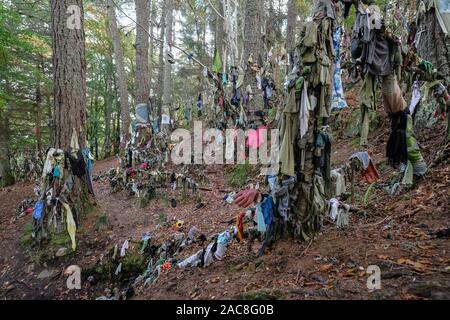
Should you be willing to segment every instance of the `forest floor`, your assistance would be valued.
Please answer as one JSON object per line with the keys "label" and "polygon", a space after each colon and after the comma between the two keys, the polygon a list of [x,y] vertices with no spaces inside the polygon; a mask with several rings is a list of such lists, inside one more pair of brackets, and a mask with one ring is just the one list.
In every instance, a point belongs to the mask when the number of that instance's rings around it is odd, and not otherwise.
{"label": "forest floor", "polygon": [[[231,242],[224,258],[203,269],[184,269],[174,268],[161,274],[157,281],[144,290],[135,293],[133,299],[256,299],[260,298],[293,299],[450,299],[450,242],[447,234],[437,231],[449,229],[450,215],[450,165],[437,165],[411,190],[393,198],[382,189],[374,189],[367,206],[363,205],[362,196],[369,185],[362,181],[357,183],[357,196],[354,204],[366,214],[351,214],[349,226],[341,231],[330,221],[325,222],[320,232],[308,243],[287,239],[278,241],[270,252],[261,258],[256,256],[260,243],[255,241],[252,252],[247,252],[246,244]],[[194,199],[179,200],[176,209],[163,199],[155,199],[145,208],[141,208],[135,199],[124,192],[110,194],[108,179],[100,179],[94,183],[97,204],[92,213],[87,216],[77,234],[77,252],[58,258],[47,250],[44,255],[30,245],[25,233],[31,221],[31,216],[16,218],[16,208],[24,198],[33,196],[33,184],[22,183],[0,190],[0,299],[94,299],[105,294],[105,288],[114,289],[115,283],[82,281],[82,290],[67,290],[64,269],[71,265],[78,265],[83,269],[93,265],[116,244],[120,245],[127,239],[138,241],[146,231],[156,231],[152,241],[160,242],[168,238],[173,231],[167,226],[158,224],[162,213],[169,219],[184,220],[186,230],[195,225],[206,236],[229,228],[228,222],[241,212],[237,206],[225,204],[223,200],[224,190],[233,190],[227,184],[226,167],[208,167],[207,181],[201,194],[205,207],[195,210]],[[388,181],[395,172],[385,165],[384,152],[389,130],[385,126],[370,135],[371,146],[367,148],[378,167],[382,181]],[[445,127],[440,124],[432,129],[423,130],[418,135],[427,163],[431,163],[443,145]],[[343,164],[353,152],[361,151],[355,139],[338,139],[334,142],[332,158],[333,168]],[[377,265],[381,270],[381,289],[372,291],[367,288],[367,267]],[[117,159],[112,158],[95,163],[94,174],[98,174],[118,165]],[[109,226],[105,231],[96,230],[96,222],[102,214],[108,216]],[[193,245],[180,253],[185,258],[201,247]],[[179,196],[169,188],[168,198]],[[56,243],[54,250],[60,249]]]}

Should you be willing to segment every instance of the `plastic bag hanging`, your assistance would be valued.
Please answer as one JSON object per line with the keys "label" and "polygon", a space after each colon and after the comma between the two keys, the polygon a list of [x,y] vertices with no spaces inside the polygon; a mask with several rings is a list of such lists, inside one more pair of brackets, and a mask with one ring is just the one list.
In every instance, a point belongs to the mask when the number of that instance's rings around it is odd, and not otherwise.
{"label": "plastic bag hanging", "polygon": [[216,73],[221,73],[222,69],[222,62],[220,54],[218,50],[216,48],[214,58],[213,60],[212,71]]}
{"label": "plastic bag hanging", "polygon": [[303,88],[301,99],[301,103],[299,115],[300,119],[300,138],[303,138],[305,134],[306,134],[308,130],[309,116],[309,111],[311,107],[308,94],[308,83],[309,82],[305,81]]}
{"label": "plastic bag hanging", "polygon": [[169,64],[174,64],[175,62],[174,58],[171,52],[171,46],[166,40],[164,43],[164,49],[166,53],[167,57],[167,62],[171,63]]}
{"label": "plastic bag hanging", "polygon": [[79,149],[80,149],[78,140],[78,136],[75,128],[73,128],[71,140],[70,145],[71,149],[71,153],[74,155],[76,155]]}

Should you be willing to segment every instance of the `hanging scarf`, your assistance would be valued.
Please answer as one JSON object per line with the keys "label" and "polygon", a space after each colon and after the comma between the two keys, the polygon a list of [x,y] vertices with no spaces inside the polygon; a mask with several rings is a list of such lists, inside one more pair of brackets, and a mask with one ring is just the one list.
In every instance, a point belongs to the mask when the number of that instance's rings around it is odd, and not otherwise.
{"label": "hanging scarf", "polygon": [[240,240],[238,241],[242,241],[244,236],[244,220],[243,222],[246,213],[244,212],[238,216],[237,223],[237,228],[238,232],[237,233],[237,238]]}
{"label": "hanging scarf", "polygon": [[388,159],[390,165],[395,168],[402,163],[407,163],[408,157],[406,138],[407,118],[406,111],[401,111],[394,114],[390,114],[391,126],[391,131],[389,139],[387,143],[386,155]]}

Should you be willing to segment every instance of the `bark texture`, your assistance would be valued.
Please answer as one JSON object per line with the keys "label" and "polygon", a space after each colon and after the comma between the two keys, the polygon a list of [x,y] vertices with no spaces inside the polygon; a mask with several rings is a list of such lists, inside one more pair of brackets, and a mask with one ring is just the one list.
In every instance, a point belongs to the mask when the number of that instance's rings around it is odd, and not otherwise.
{"label": "bark texture", "polygon": [[[261,3],[257,0],[247,0],[245,7],[245,15],[243,61],[245,73],[243,89],[246,90],[249,85],[251,87],[252,93],[250,101],[247,108],[248,115],[247,115],[249,123],[258,126],[261,124],[259,117],[254,114],[263,108],[264,104],[261,92],[257,87],[256,72],[251,68],[251,64],[258,64],[259,68],[263,66],[264,58],[264,48],[262,28],[264,24],[263,12]],[[253,61],[250,65],[248,61],[251,56]]]}
{"label": "bark texture", "polygon": [[8,146],[9,130],[9,125],[7,115],[7,111],[0,109],[0,187],[5,187],[14,184],[14,178],[11,173],[10,166],[10,154]]}
{"label": "bark texture", "polygon": [[[220,54],[223,62],[227,61],[226,60],[224,54],[224,38],[225,34],[224,29],[224,21],[220,16],[216,15],[216,20],[215,41],[215,48]],[[218,0],[217,3],[217,10],[220,15],[224,16],[223,0]]]}
{"label": "bark texture", "polygon": [[121,133],[122,143],[130,139],[129,131],[129,127],[131,122],[129,110],[128,92],[127,83],[126,73],[124,63],[123,50],[120,41],[120,35],[118,30],[115,10],[114,3],[110,0],[108,0],[107,7],[110,29],[113,44],[114,52],[114,56],[116,64],[117,72],[117,78],[120,99],[121,127]]}
{"label": "bark texture", "polygon": [[150,1],[146,0],[135,0],[136,16],[137,25],[136,30],[136,41],[135,45],[136,53],[136,68],[135,72],[136,92],[136,104],[144,103],[148,103],[150,89],[149,70],[149,58],[148,54],[149,50],[149,35],[148,37],[150,18]]}
{"label": "bark texture", "polygon": [[[164,66],[165,68],[164,59],[164,43],[160,41],[159,48],[158,73],[157,80],[157,112],[156,116],[159,120],[161,118],[162,110],[162,100],[164,85]],[[159,39],[163,40],[165,35],[166,19],[166,1],[162,5],[162,10],[160,20],[160,30]]]}
{"label": "bark texture", "polygon": [[[292,55],[293,52],[295,48],[295,33],[297,17],[297,12],[296,1],[294,0],[289,0],[287,5],[288,7],[287,23],[286,34],[286,51],[288,55]],[[290,63],[286,66],[289,68],[289,65],[292,64],[292,59],[287,59],[286,61]]]}
{"label": "bark texture", "polygon": [[[73,130],[77,133],[79,145],[85,147],[86,139],[86,71],[85,48],[85,36],[83,26],[83,0],[51,0],[53,44],[54,100],[55,134],[55,139],[54,143],[55,147],[65,150],[69,149]],[[72,25],[69,29],[68,24],[68,19],[72,14],[74,19],[79,19],[80,25]],[[68,11],[69,7],[75,5],[79,9],[80,17],[77,11]]]}
{"label": "bark texture", "polygon": [[[173,7],[174,3],[173,0],[165,0],[166,10],[166,40],[167,46],[165,46],[164,53],[165,62],[164,69],[164,82],[162,100],[162,115],[171,115],[172,95],[172,66],[168,59],[168,54],[172,52],[170,44],[172,44],[173,40]],[[161,128],[165,131],[170,130],[170,125],[162,124]]]}
{"label": "bark texture", "polygon": [[446,39],[437,19],[435,10],[434,8],[421,15],[418,21],[418,30],[426,30],[421,34],[418,46],[418,52],[419,56],[433,63],[440,73],[444,74],[448,83],[450,80],[450,40]]}
{"label": "bark texture", "polygon": [[154,64],[153,60],[154,52],[154,39],[153,41],[154,33],[154,28],[155,10],[156,2],[155,0],[150,2],[150,27],[149,32],[151,36],[149,40],[149,91],[151,97],[152,95],[153,79],[153,74]]}

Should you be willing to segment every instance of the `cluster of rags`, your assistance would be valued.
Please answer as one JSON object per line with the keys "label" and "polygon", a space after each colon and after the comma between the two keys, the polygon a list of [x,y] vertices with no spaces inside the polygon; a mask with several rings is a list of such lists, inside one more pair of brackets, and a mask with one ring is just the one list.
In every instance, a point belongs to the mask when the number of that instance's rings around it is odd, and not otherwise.
{"label": "cluster of rags", "polygon": [[[341,30],[338,20],[338,12],[341,4],[335,1],[318,1],[314,10],[314,18],[304,29],[295,54],[297,58],[287,78],[285,85],[288,92],[287,103],[282,113],[278,116],[281,142],[280,156],[281,172],[273,172],[269,178],[270,192],[260,197],[261,203],[241,214],[238,218],[239,236],[243,233],[241,227],[247,223],[253,224],[256,228],[249,228],[248,234],[266,234],[263,248],[272,239],[278,226],[292,226],[295,234],[306,239],[320,226],[320,214],[325,212],[326,204],[325,199],[330,190],[330,165],[331,137],[328,121],[332,108],[339,109],[346,106],[343,91],[340,66],[340,42]],[[245,72],[234,67],[231,74],[233,87],[230,102],[239,116],[233,118],[235,127],[256,129],[267,128],[264,110],[269,109],[275,88],[270,70],[272,61],[270,51],[265,62],[259,57],[249,56]],[[248,137],[247,147],[258,148],[260,138],[257,130],[254,137]],[[250,85],[243,89],[243,83],[257,83],[254,87]],[[262,223],[261,212],[266,212],[265,223]],[[260,210],[259,206],[265,207],[270,205],[270,210]]]}
{"label": "cluster of rags", "polygon": [[173,146],[167,143],[166,134],[158,129],[155,122],[151,123],[149,116],[149,111],[147,105],[141,104],[136,107],[136,119],[131,123],[130,128],[131,138],[126,144],[125,151],[125,155],[121,157],[119,167],[111,169],[106,173],[110,186],[110,191],[113,193],[122,190],[127,190],[130,194],[135,196],[141,200],[141,206],[146,206],[152,199],[156,197],[158,189],[171,187],[174,190],[181,189],[184,199],[190,192],[195,198],[198,207],[201,203],[200,194],[198,184],[195,180],[186,174],[178,173],[165,169],[165,164],[168,160],[169,154]]}
{"label": "cluster of rags", "polygon": [[78,136],[74,128],[71,139],[70,150],[66,151],[60,149],[50,148],[47,152],[46,158],[39,187],[35,189],[36,195],[38,199],[34,207],[32,215],[33,221],[33,230],[32,235],[38,242],[48,237],[48,231],[59,233],[67,231],[70,237],[72,245],[72,249],[76,250],[75,234],[79,224],[80,215],[83,211],[83,204],[79,204],[78,198],[81,193],[80,190],[88,190],[89,194],[94,195],[91,178],[93,161],[93,157],[87,147],[80,148],[78,140]]}
{"label": "cluster of rags", "polygon": [[[356,17],[353,29],[351,48],[352,59],[360,66],[363,79],[363,83],[360,94],[361,98],[361,114],[360,145],[367,145],[367,140],[369,129],[369,113],[375,110],[377,82],[381,84],[381,91],[384,108],[390,119],[391,125],[391,130],[386,149],[386,154],[389,164],[395,168],[400,167],[400,174],[405,175],[405,184],[412,184],[413,176],[422,177],[427,171],[427,165],[424,160],[413,130],[413,118],[421,99],[420,87],[427,88],[433,88],[435,96],[445,104],[449,97],[441,82],[435,80],[430,83],[430,79],[436,78],[436,71],[430,62],[420,58],[416,53],[413,44],[417,42],[418,34],[410,34],[408,43],[403,45],[399,38],[386,24],[380,8],[371,0],[352,1],[356,7]],[[403,95],[400,83],[404,86],[413,88],[411,103],[408,105]]]}
{"label": "cluster of rags", "polygon": [[[214,54],[213,63],[211,71],[205,66],[203,71],[202,84],[194,103],[184,102],[181,107],[176,108],[177,112],[175,116],[178,121],[188,124],[194,119],[201,119],[205,125],[223,130],[229,127],[255,129],[267,123],[268,112],[275,89],[275,84],[271,71],[272,64],[270,52],[265,63],[261,56],[256,60],[250,54],[245,68],[234,65],[227,67],[226,62],[222,61],[221,53],[217,49]],[[254,83],[254,86],[250,85],[244,86],[245,76],[253,78],[246,83]]]}
{"label": "cluster of rags", "polygon": [[[409,30],[407,42],[414,53],[417,51],[431,59],[438,67],[431,72],[424,73],[423,71],[412,68],[406,68],[407,72],[403,73],[403,81],[411,91],[411,98],[409,106],[409,111],[412,116],[415,127],[429,127],[441,119],[444,121],[447,120],[447,131],[446,140],[450,142],[450,117],[446,117],[450,110],[450,96],[447,88],[443,85],[443,81],[449,84],[450,76],[450,65],[447,63],[450,58],[450,41],[448,35],[450,28],[450,5],[448,1],[444,0],[421,0],[418,7],[416,20],[411,22],[409,26]],[[428,32],[427,27],[435,19],[440,28],[436,28],[434,36],[423,37],[424,32]],[[438,39],[437,36],[442,33],[445,37],[446,45],[440,45],[434,50],[429,50],[430,45],[435,45]],[[410,54],[403,58],[407,66],[410,59],[416,60],[416,54]],[[432,88],[434,101],[430,101],[429,97],[429,93]],[[430,116],[434,114],[434,119]],[[427,67],[431,68],[431,64]]]}
{"label": "cluster of rags", "polygon": [[[266,54],[265,58],[259,55],[256,57],[252,54],[246,57],[245,66],[239,66],[235,63],[227,68],[226,62],[222,61],[221,53],[216,50],[213,61],[212,73],[205,69],[204,74],[204,84],[203,89],[199,94],[196,104],[199,116],[203,114],[206,122],[209,126],[215,127],[221,130],[230,127],[238,129],[257,129],[268,124],[269,110],[273,105],[273,99],[276,88],[273,73],[273,66],[276,62],[274,58],[271,50]],[[208,94],[213,91],[212,95]],[[208,80],[212,79],[212,83]]]}
{"label": "cluster of rags", "polygon": [[[207,237],[193,225],[186,234],[184,221],[178,221],[173,224],[169,236],[165,241],[158,243],[154,242],[154,232],[146,232],[138,243],[126,239],[121,245],[116,244],[104,258],[100,260],[88,274],[93,274],[107,270],[112,278],[128,283],[130,287],[121,296],[125,296],[131,287],[134,291],[140,288],[145,288],[156,282],[161,274],[175,267],[180,268],[205,268],[225,257],[228,246],[233,239],[241,243],[247,238],[248,251],[251,251],[255,239],[263,241],[258,253],[261,257],[275,240],[275,230],[280,228],[280,224],[287,215],[289,186],[296,180],[278,186],[276,179],[269,178],[270,193],[259,192],[259,185],[225,195],[224,200],[228,205],[233,203],[246,210],[238,215],[236,219],[236,226],[232,226],[222,232]],[[335,169],[338,181],[332,187],[332,195],[336,197],[329,201],[329,214],[331,219],[337,221],[338,227],[344,227],[348,224],[349,212],[356,210],[338,199],[346,193],[349,169],[344,167]],[[362,176],[369,182],[376,178],[377,172],[367,152],[360,152],[350,156],[347,167],[351,166],[351,162],[356,162]],[[195,246],[201,248],[189,256],[182,256],[186,250]],[[102,300],[120,299],[121,295],[110,296],[98,297]],[[130,261],[137,261],[137,265],[130,265]],[[273,199],[278,199],[277,204]]]}
{"label": "cluster of rags", "polygon": [[[138,242],[127,239],[121,244],[117,244],[107,253],[91,268],[86,271],[89,281],[95,281],[105,277],[125,283],[129,286],[122,295],[112,297],[102,296],[97,299],[104,300],[120,299],[131,289],[145,288],[156,282],[161,274],[173,268],[186,268],[191,267],[206,268],[216,261],[222,260],[226,253],[229,242],[237,237],[237,227],[232,227],[222,232],[207,237],[193,225],[186,234],[183,223],[178,222],[173,225],[169,238],[161,243],[157,243],[154,238],[154,232],[146,232]],[[202,247],[197,252],[187,257],[181,257],[185,250],[193,246]]]}
{"label": "cluster of rags", "polygon": [[348,185],[350,185],[351,191],[350,195],[353,201],[354,197],[354,187],[357,174],[359,174],[360,180],[372,185],[378,181],[380,177],[377,169],[370,155],[365,151],[361,151],[355,153],[350,156],[345,164],[338,168],[333,169],[331,172],[331,185],[332,183],[331,194],[332,198],[328,201],[328,210],[329,218],[334,222],[336,222],[338,228],[345,228],[349,223],[350,211],[355,211],[357,210],[343,201],[348,198]]}
{"label": "cluster of rags", "polygon": [[304,26],[296,49],[294,65],[287,77],[285,85],[288,91],[286,104],[279,123],[281,147],[280,152],[280,171],[274,182],[273,194],[278,214],[295,236],[308,240],[321,224],[321,216],[326,212],[326,200],[331,194],[331,165],[330,160],[332,139],[331,132],[328,122],[332,108],[333,96],[338,88],[334,84],[337,55],[336,48],[340,41],[336,41],[336,34],[340,32],[339,19],[340,2],[324,0],[319,0],[315,5],[313,19]]}

